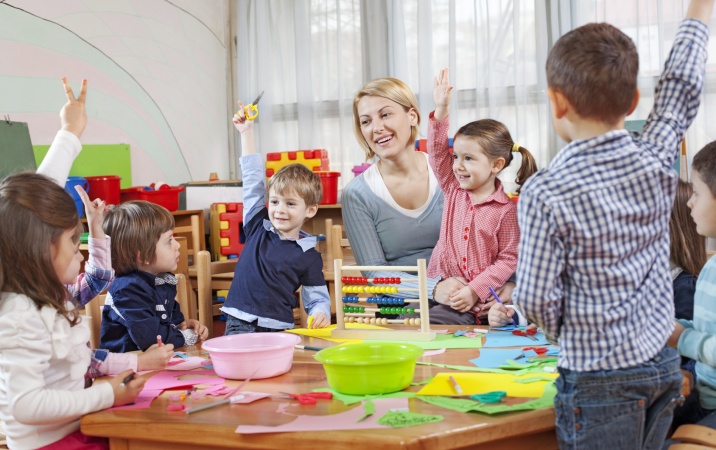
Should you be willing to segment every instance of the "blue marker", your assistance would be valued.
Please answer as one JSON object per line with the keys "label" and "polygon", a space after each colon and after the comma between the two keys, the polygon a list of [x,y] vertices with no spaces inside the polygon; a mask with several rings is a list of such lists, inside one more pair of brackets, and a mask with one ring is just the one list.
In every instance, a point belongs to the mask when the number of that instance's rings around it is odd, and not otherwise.
{"label": "blue marker", "polygon": [[[504,306],[504,304],[499,297],[495,291],[491,286],[487,286],[489,290],[496,300],[496,301]],[[517,323],[513,314],[512,319],[513,323],[516,327],[517,325]]]}

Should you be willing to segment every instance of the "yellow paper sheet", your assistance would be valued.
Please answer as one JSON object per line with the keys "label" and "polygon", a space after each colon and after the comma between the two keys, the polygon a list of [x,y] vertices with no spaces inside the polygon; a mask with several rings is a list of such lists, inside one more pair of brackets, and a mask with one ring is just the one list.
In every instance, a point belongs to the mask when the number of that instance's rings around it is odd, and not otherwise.
{"label": "yellow paper sheet", "polygon": [[[515,379],[535,377],[535,374],[526,374],[519,377],[509,374],[483,373],[440,373],[435,376],[432,381],[423,387],[416,395],[458,396],[449,378],[451,375],[457,382],[463,390],[462,395],[469,395],[480,394],[493,391],[505,391],[509,397],[520,397],[533,398],[542,396],[547,381],[539,381],[531,383],[516,383]],[[558,374],[545,373],[544,376],[556,379]]]}
{"label": "yellow paper sheet", "polygon": [[[336,324],[323,328],[313,329],[301,328],[286,330],[286,332],[292,333],[325,340],[338,343],[360,343],[364,340],[352,339],[339,339],[331,337],[331,332],[336,329]],[[345,324],[346,329],[361,329],[388,330],[389,328],[368,324],[350,323]]]}

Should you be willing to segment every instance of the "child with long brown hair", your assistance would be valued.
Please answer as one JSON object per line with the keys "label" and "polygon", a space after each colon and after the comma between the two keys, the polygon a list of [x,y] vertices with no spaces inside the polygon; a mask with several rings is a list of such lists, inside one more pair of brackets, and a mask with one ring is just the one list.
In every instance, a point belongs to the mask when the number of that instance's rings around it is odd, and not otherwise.
{"label": "child with long brown hair", "polygon": [[522,155],[517,181],[519,186],[537,170],[533,156],[523,147],[514,141],[505,125],[495,120],[485,119],[465,124],[455,135],[452,156],[448,150],[449,108],[453,86],[449,84],[449,70],[444,68],[435,80],[433,93],[436,109],[430,116],[428,132],[428,148],[429,160],[445,196],[440,236],[428,266],[428,277],[464,277],[468,284],[450,296],[448,304],[432,305],[430,314],[432,323],[474,324],[483,307],[486,312],[495,301],[489,289],[501,287],[516,270],[519,233],[515,203],[506,195],[497,174],[512,162],[514,153],[518,152]]}
{"label": "child with long brown hair", "polygon": [[[36,448],[60,442],[70,448],[91,443],[106,446],[106,441],[81,435],[78,422],[82,415],[109,407],[132,403],[142,388],[145,380],[140,377],[126,383],[121,383],[133,370],[126,370],[106,382],[85,389],[88,370],[92,361],[92,352],[88,345],[89,329],[79,314],[66,286],[74,284],[78,277],[82,256],[79,250],[80,223],[74,201],[63,188],[46,176],[30,173],[10,175],[0,183],[0,217],[4,218],[0,232],[0,374],[0,417],[11,448]],[[108,354],[104,366],[110,372],[114,355]]]}
{"label": "child with long brown hair", "polygon": [[687,204],[693,192],[691,185],[685,181],[679,179],[675,198],[669,222],[670,236],[670,263],[674,294],[675,317],[678,319],[693,320],[693,310],[694,296],[697,278],[707,259],[705,237],[699,234],[696,229],[696,225],[691,217],[689,208]]}

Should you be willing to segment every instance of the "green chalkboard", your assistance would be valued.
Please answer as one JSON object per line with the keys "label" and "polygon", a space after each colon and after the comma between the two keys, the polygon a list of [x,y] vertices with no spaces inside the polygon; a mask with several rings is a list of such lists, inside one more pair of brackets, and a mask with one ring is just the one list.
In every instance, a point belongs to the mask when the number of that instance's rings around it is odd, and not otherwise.
{"label": "green chalkboard", "polygon": [[37,167],[33,152],[29,131],[27,123],[21,122],[15,122],[4,120],[0,120],[0,180],[9,174],[29,170],[35,171]]}
{"label": "green chalkboard", "polygon": [[[132,187],[131,161],[130,158],[130,146],[127,144],[103,144],[87,145],[83,144],[81,152],[74,162],[69,174],[71,176],[89,176],[116,175],[121,177],[121,189]],[[33,147],[35,160],[38,166],[44,158],[49,148],[49,145],[37,145]]]}

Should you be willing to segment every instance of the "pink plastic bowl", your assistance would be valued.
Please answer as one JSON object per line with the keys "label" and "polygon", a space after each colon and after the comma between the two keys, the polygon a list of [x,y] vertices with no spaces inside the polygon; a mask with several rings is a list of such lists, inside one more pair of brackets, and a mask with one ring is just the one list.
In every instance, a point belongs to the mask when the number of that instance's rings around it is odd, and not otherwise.
{"label": "pink plastic bowl", "polygon": [[221,377],[231,379],[258,379],[274,377],[288,372],[292,365],[295,345],[301,341],[300,337],[294,334],[275,332],[277,333],[252,333],[223,336],[210,339],[202,344],[202,349],[209,352],[215,372]]}

